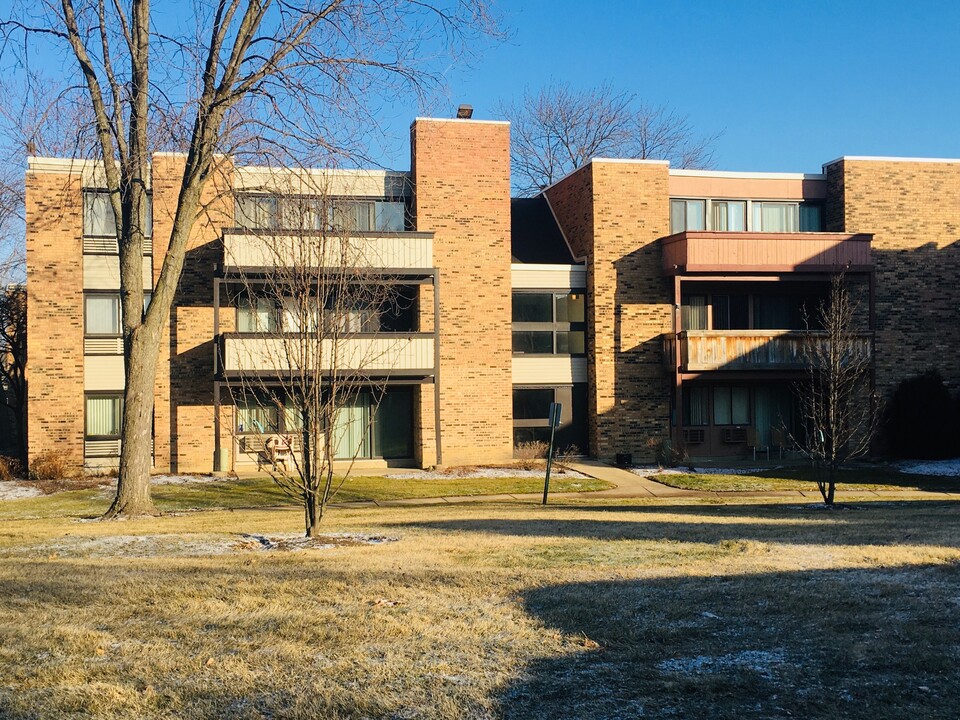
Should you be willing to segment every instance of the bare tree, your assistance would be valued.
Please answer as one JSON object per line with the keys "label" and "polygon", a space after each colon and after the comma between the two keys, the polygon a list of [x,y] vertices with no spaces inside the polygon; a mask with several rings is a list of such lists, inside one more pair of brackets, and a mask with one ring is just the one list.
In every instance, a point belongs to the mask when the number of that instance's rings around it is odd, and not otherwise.
{"label": "bare tree", "polygon": [[878,429],[881,415],[878,397],[872,387],[873,369],[870,339],[857,329],[859,302],[852,297],[845,275],[841,273],[832,277],[829,295],[818,307],[813,315],[804,318],[808,335],[801,347],[801,356],[808,373],[806,381],[797,385],[798,404],[804,432],[802,436],[794,436],[793,440],[814,465],[817,475],[817,484],[826,505],[834,504],[837,471],[848,461],[867,454]]}
{"label": "bare tree", "polygon": [[[439,79],[438,71],[430,71],[431,44],[465,46],[465,41],[494,28],[484,3],[465,0],[410,1],[406,0],[220,0],[207,6],[197,3],[190,18],[151,18],[149,0],[48,0],[38,3],[23,0],[0,26],[8,41],[21,35],[29,41],[4,44],[8,56],[20,47],[68,49],[77,63],[77,75],[63,77],[63,87],[83,86],[83,106],[91,110],[95,138],[93,156],[101,159],[118,237],[125,374],[121,451],[117,495],[106,516],[155,514],[149,483],[154,386],[161,338],[183,267],[187,241],[201,208],[201,195],[225,155],[272,157],[288,163],[295,155],[329,157],[344,149],[335,123],[362,116],[374,127],[366,110],[373,98],[394,99],[401,89],[418,92]],[[143,313],[142,249],[146,231],[150,154],[159,147],[183,150],[186,158],[168,249],[147,311]]]}
{"label": "bare tree", "polygon": [[535,93],[526,91],[518,103],[501,106],[500,113],[512,122],[511,161],[516,191],[525,196],[534,195],[557,180],[596,157],[608,156],[629,158],[669,160],[676,168],[708,168],[712,162],[713,146],[720,134],[700,136],[694,131],[688,117],[666,107],[642,103],[634,93],[616,90],[609,84],[586,90],[576,90],[564,83],[554,83]]}
{"label": "bare tree", "polygon": [[[282,230],[256,231],[230,239],[225,255],[227,295],[241,308],[241,333],[225,338],[222,356],[230,378],[227,383],[237,411],[238,451],[254,456],[285,492],[304,506],[306,536],[314,537],[327,505],[348,476],[370,430],[394,364],[401,358],[410,336],[394,332],[397,318],[405,317],[415,325],[416,298],[406,292],[401,279],[378,268],[387,267],[373,241],[357,231],[356,214],[372,212],[372,204],[332,198],[321,188],[309,194],[294,196],[276,195],[256,201],[269,203],[281,220]],[[403,202],[391,208],[402,224]]]}

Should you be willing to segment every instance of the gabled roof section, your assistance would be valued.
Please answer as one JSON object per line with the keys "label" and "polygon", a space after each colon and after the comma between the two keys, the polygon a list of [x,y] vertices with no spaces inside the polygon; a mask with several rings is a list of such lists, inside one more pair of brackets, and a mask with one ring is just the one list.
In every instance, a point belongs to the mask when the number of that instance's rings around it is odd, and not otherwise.
{"label": "gabled roof section", "polygon": [[555,264],[575,264],[576,260],[572,256],[566,241],[544,196],[540,195],[533,198],[511,198],[511,251],[513,263]]}

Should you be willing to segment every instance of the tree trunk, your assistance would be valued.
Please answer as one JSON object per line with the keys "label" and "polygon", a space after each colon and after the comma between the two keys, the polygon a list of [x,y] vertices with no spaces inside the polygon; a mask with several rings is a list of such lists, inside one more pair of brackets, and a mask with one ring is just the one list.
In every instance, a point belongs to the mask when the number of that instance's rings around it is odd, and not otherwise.
{"label": "tree trunk", "polygon": [[132,347],[126,358],[123,416],[123,442],[121,448],[117,494],[112,505],[103,517],[107,519],[122,516],[160,515],[150,496],[150,481],[154,400],[154,388],[157,358],[155,353],[143,348],[145,327],[141,327],[134,335],[131,342]]}
{"label": "tree trunk", "polygon": [[309,538],[314,538],[317,534],[317,530],[320,520],[318,513],[318,495],[314,490],[308,489],[305,493],[304,497],[305,519],[305,535]]}
{"label": "tree trunk", "polygon": [[834,504],[835,492],[835,469],[831,466],[829,470],[827,489],[827,493],[824,499],[826,505],[831,506]]}

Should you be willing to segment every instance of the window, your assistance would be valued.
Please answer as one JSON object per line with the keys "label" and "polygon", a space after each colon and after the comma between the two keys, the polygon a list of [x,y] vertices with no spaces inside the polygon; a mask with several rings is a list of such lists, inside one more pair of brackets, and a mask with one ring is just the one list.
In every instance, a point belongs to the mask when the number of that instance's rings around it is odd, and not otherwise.
{"label": "window", "polygon": [[815,204],[803,203],[799,208],[800,232],[819,232],[823,230],[821,206]]}
{"label": "window", "polygon": [[280,197],[275,195],[239,194],[236,198],[236,225],[246,229],[329,230],[348,232],[366,232],[370,231],[401,232],[405,230],[405,203],[401,201],[373,200],[330,199],[307,196]]}
{"label": "window", "polygon": [[84,296],[84,319],[86,335],[117,336],[121,335],[120,306],[120,299],[118,294],[89,294]]}
{"label": "window", "polygon": [[682,232],[688,230],[705,230],[705,200],[671,200],[671,234]]}
{"label": "window", "polygon": [[580,451],[587,451],[587,395],[585,383],[571,386],[545,387],[515,387],[513,391],[513,408],[514,442],[515,447],[523,443],[538,442],[546,443],[550,440],[549,411],[551,403],[556,402],[561,403],[561,417],[560,426],[555,429],[555,446],[561,448],[575,448]]}
{"label": "window", "polygon": [[707,296],[702,294],[695,295],[683,295],[681,301],[681,330],[703,330],[707,329]]}
{"label": "window", "polygon": [[265,298],[253,298],[244,296],[239,299],[237,311],[237,331],[241,333],[254,333],[275,332],[277,328],[277,309],[273,300]]}
{"label": "window", "polygon": [[746,294],[714,294],[712,298],[713,330],[727,330],[750,329],[750,296]]}
{"label": "window", "polygon": [[753,230],[760,232],[797,232],[799,223],[799,205],[795,203],[773,202],[753,202]]}
{"label": "window", "polygon": [[[83,232],[85,236],[116,238],[117,234],[114,214],[109,194],[105,191],[99,190],[88,190],[83,192]],[[152,195],[148,193],[146,204],[145,234],[152,237]]]}
{"label": "window", "polygon": [[115,439],[120,437],[122,417],[122,395],[117,394],[109,395],[87,395],[85,403],[85,434],[86,438]]}
{"label": "window", "polygon": [[556,354],[581,355],[585,353],[585,295],[581,292],[560,293],[542,292],[515,292],[512,297],[513,341],[513,353],[518,354]]}
{"label": "window", "polygon": [[695,386],[685,386],[683,389],[683,400],[684,404],[683,417],[683,424],[687,426],[704,426],[709,425],[709,393],[707,387]]}
{"label": "window", "polygon": [[238,433],[251,433],[258,434],[275,433],[280,431],[279,408],[273,398],[261,395],[250,394],[240,398],[236,405],[236,428]]}
{"label": "window", "polygon": [[716,386],[714,390],[714,425],[746,425],[750,423],[749,395],[748,388],[743,386]]}
{"label": "window", "polygon": [[712,208],[712,229],[719,231],[744,231],[746,228],[746,205],[745,201],[715,201],[711,202]]}

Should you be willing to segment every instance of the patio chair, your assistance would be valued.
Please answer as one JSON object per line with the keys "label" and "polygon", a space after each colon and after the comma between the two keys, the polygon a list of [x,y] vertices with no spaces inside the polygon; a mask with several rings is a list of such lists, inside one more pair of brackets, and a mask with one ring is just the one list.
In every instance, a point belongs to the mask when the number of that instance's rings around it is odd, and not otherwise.
{"label": "patio chair", "polygon": [[770,448],[769,444],[763,445],[759,439],[759,434],[755,428],[747,428],[747,446],[753,450],[753,460],[757,460],[757,451],[766,452],[768,461],[770,458]]}

